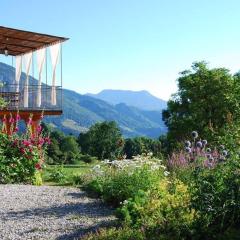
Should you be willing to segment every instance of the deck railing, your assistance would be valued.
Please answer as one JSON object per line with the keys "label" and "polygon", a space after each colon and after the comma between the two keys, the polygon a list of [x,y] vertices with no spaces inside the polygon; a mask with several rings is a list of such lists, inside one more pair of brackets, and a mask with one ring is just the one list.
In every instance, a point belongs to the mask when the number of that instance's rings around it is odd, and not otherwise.
{"label": "deck railing", "polygon": [[[56,104],[52,104],[52,87],[47,85],[42,85],[41,88],[41,104],[39,107],[37,103],[38,91],[38,85],[28,85],[28,106],[24,105],[24,86],[18,86],[15,84],[6,84],[2,86],[0,84],[0,99],[2,99],[5,106],[0,108],[4,109],[3,108],[7,110],[17,110],[15,109],[24,110],[52,110],[61,111],[62,109],[62,88],[61,86],[57,86],[55,87],[56,97]],[[19,92],[18,90],[19,87]]]}

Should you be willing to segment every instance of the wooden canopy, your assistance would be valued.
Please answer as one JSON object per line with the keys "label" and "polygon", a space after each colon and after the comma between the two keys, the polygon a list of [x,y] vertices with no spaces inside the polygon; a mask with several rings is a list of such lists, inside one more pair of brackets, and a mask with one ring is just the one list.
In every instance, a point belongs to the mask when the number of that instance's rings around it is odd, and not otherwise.
{"label": "wooden canopy", "polygon": [[7,50],[9,55],[15,56],[24,54],[56,43],[61,42],[68,40],[68,38],[60,37],[49,35],[32,32],[21,30],[14,29],[1,26],[0,27],[0,54],[4,54],[6,49]]}

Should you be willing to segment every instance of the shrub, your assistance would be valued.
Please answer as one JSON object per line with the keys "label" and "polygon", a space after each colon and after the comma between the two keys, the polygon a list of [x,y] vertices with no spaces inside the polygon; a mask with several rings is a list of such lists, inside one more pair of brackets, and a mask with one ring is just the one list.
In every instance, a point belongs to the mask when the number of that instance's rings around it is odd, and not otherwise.
{"label": "shrub", "polygon": [[94,157],[91,156],[87,154],[85,155],[81,155],[79,158],[79,160],[84,162],[87,163],[93,163],[97,161],[97,159],[98,158]]}
{"label": "shrub", "polygon": [[126,228],[118,228],[120,229],[115,228],[105,229],[101,229],[96,233],[92,233],[82,238],[84,240],[144,240],[146,239],[141,231],[125,227]]}
{"label": "shrub", "polygon": [[118,161],[116,160],[111,162],[109,161],[104,161],[108,165],[104,168],[97,165],[93,168],[93,172],[87,176],[84,185],[84,189],[91,193],[95,192],[96,195],[101,197],[109,204],[116,207],[120,205],[120,203],[127,199],[135,196],[139,190],[146,191],[155,185],[163,178],[164,178],[164,174],[169,174],[165,171],[165,167],[161,165],[161,161],[154,159],[152,159],[148,156],[135,158],[135,160],[122,160]]}
{"label": "shrub", "polygon": [[134,197],[124,201],[122,205],[117,212],[118,217],[124,221],[124,223],[135,228],[144,230],[147,237],[147,239],[155,239],[154,236],[160,236],[164,239],[180,239],[190,234],[192,224],[194,216],[194,211],[190,209],[190,197],[186,186],[182,183],[178,181],[172,183],[165,179],[163,179],[157,184],[155,188],[152,188],[148,191],[139,191]]}
{"label": "shrub", "polygon": [[200,236],[210,236],[214,239],[218,239],[218,233],[222,234],[231,227],[239,227],[240,221],[240,164],[239,157],[233,157],[227,162],[219,165],[213,169],[209,169],[199,168],[195,170],[190,185],[192,207],[196,210],[198,217],[196,220],[196,227],[197,231]]}
{"label": "shrub", "polygon": [[[46,144],[50,141],[48,137],[44,137],[41,131],[41,126],[39,125],[36,133],[32,133],[32,116],[30,116],[28,121],[27,130],[25,134],[17,134],[18,128],[19,115],[17,113],[16,120],[10,115],[10,119],[6,119],[6,115],[3,120],[2,132],[0,134],[0,183],[34,183],[41,184],[41,175],[36,173],[41,170],[44,159],[44,152]],[[10,121],[11,125],[10,129],[6,129],[6,121]]]}

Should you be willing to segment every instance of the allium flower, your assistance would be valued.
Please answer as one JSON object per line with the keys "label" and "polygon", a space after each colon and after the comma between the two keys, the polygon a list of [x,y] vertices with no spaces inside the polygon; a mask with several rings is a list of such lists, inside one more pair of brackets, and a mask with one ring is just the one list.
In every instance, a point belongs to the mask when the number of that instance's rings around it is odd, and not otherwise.
{"label": "allium flower", "polygon": [[202,142],[200,141],[199,140],[196,144],[196,145],[198,148],[202,148],[203,146]]}
{"label": "allium flower", "polygon": [[186,147],[185,149],[187,153],[191,153],[192,151],[190,147]]}
{"label": "allium flower", "polygon": [[191,142],[190,141],[186,141],[185,143],[185,147],[191,147]]}
{"label": "allium flower", "polygon": [[204,146],[208,145],[207,144],[207,140],[202,140],[203,147]]}
{"label": "allium flower", "polygon": [[224,154],[222,155],[226,157],[228,155],[228,151],[227,150],[223,150],[222,154]]}
{"label": "allium flower", "polygon": [[208,162],[213,162],[214,160],[215,159],[211,156],[211,158],[210,156],[208,160],[210,161]]}
{"label": "allium flower", "polygon": [[191,133],[193,138],[197,138],[198,136],[198,135],[197,131],[194,131]]}
{"label": "allium flower", "polygon": [[224,145],[220,145],[220,149],[224,150],[225,148],[225,146]]}
{"label": "allium flower", "polygon": [[207,148],[206,151],[207,153],[211,153],[211,149],[209,148]]}

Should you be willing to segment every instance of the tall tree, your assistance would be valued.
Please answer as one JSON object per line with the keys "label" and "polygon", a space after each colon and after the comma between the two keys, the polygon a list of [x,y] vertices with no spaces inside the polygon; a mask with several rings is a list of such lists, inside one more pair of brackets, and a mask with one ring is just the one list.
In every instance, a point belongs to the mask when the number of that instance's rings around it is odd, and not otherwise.
{"label": "tall tree", "polygon": [[170,139],[182,140],[187,137],[192,130],[197,130],[201,136],[212,137],[218,134],[226,125],[233,124],[237,124],[240,113],[240,74],[234,76],[230,74],[229,70],[222,68],[209,69],[205,62],[197,62],[192,65],[192,70],[183,71],[178,79],[178,92],[172,96],[171,100],[168,101],[168,109],[163,111],[163,118],[169,130],[168,137]]}
{"label": "tall tree", "polygon": [[116,123],[116,122],[113,121],[107,122],[106,121],[101,123],[97,123],[91,127],[87,133],[79,135],[78,141],[83,153],[91,155],[96,157],[99,159],[103,159],[107,158],[109,159],[113,159],[120,156],[121,155],[124,143],[121,133]]}

